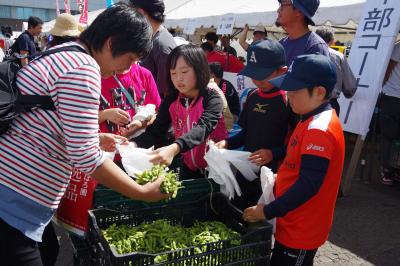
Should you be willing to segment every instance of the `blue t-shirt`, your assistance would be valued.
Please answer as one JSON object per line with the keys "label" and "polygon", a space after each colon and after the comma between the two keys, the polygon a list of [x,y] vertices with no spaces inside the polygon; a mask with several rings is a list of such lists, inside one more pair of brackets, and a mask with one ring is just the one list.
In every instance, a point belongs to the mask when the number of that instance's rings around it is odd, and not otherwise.
{"label": "blue t-shirt", "polygon": [[299,55],[308,54],[314,54],[319,53],[324,55],[329,56],[329,50],[328,46],[321,37],[320,37],[315,33],[310,31],[301,37],[296,39],[290,39],[286,37],[280,40],[280,42],[283,46],[285,50],[286,56],[286,66],[290,66],[295,57]]}
{"label": "blue t-shirt", "polygon": [[36,49],[34,41],[34,37],[27,31],[26,31],[21,34],[20,35],[15,42],[12,48],[13,52],[19,53],[22,51],[28,51],[30,56],[36,54]]}

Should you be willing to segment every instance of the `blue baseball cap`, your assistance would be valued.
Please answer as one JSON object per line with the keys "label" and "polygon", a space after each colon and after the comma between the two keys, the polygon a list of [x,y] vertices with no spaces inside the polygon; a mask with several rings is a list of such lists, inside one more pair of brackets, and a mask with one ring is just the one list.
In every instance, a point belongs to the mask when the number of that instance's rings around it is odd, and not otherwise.
{"label": "blue baseball cap", "polygon": [[312,88],[318,86],[323,86],[329,93],[333,90],[335,86],[337,78],[336,71],[336,67],[327,56],[319,54],[310,54],[308,55],[301,55],[296,57],[289,68],[287,73],[283,75],[270,80],[269,82],[276,87],[286,91],[295,91],[307,88]]}
{"label": "blue baseball cap", "polygon": [[240,71],[239,75],[243,75],[251,78],[255,80],[264,80],[280,67],[285,65],[286,58],[285,51],[283,47],[279,42],[274,40],[267,39],[258,41],[249,46],[247,53],[247,64],[245,68],[241,71]]}
{"label": "blue baseball cap", "polygon": [[[301,11],[305,16],[307,20],[308,24],[315,26],[315,24],[312,18],[315,14],[320,4],[320,0],[291,0],[293,7]],[[277,0],[281,3],[282,0]]]}

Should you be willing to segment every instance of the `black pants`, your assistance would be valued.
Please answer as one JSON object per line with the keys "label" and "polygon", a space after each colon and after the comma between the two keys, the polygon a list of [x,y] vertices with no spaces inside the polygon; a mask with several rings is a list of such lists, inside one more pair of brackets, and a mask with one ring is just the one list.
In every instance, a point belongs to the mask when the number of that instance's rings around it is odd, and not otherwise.
{"label": "black pants", "polygon": [[59,250],[59,243],[52,222],[50,222],[46,227],[43,234],[42,238],[42,242],[38,243],[38,245],[43,265],[44,266],[54,266],[57,260],[57,258]]}
{"label": "black pants", "polygon": [[277,241],[275,241],[274,249],[272,254],[270,266],[313,266],[313,260],[318,249],[310,250],[306,250],[294,249],[287,247],[283,245]]}
{"label": "black pants", "polygon": [[242,211],[247,208],[255,205],[259,202],[258,201],[262,194],[261,183],[260,178],[258,178],[250,182],[239,172],[237,172],[236,176],[235,176],[242,193],[240,197],[236,195],[232,200],[231,203]]}
{"label": "black pants", "polygon": [[381,132],[381,138],[380,157],[381,165],[385,170],[391,172],[395,170],[389,165],[391,147],[393,140],[400,138],[400,98],[393,97],[385,95],[382,95],[381,102],[380,126]]}
{"label": "black pants", "polygon": [[340,106],[336,98],[332,98],[331,100],[330,98],[330,104],[332,108],[336,111],[337,116],[339,116],[340,110]]}
{"label": "black pants", "polygon": [[10,266],[43,266],[39,251],[37,242],[34,241],[27,237],[18,230],[9,225],[0,218],[0,261],[1,265]]}

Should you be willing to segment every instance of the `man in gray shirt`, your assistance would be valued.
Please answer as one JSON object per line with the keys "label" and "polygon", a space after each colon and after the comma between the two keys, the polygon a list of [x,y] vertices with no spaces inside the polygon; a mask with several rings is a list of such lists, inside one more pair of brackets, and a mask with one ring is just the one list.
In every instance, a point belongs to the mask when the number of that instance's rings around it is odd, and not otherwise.
{"label": "man in gray shirt", "polygon": [[165,12],[165,6],[163,0],[130,0],[130,4],[141,12],[145,16],[152,27],[153,31],[153,47],[149,55],[142,61],[141,65],[142,65],[151,71],[156,82],[160,96],[163,98],[167,93],[168,88],[167,71],[170,71],[166,67],[167,59],[170,52],[176,47],[176,43],[172,35],[162,25],[165,19],[164,10]]}
{"label": "man in gray shirt", "polygon": [[[329,55],[331,60],[336,66],[337,78],[337,82],[334,89],[332,93],[332,97],[330,100],[331,105],[336,111],[338,116],[340,111],[340,107],[337,100],[342,92],[346,98],[351,98],[355,93],[357,88],[355,76],[350,68],[345,56],[341,53],[329,47]],[[334,33],[333,29],[326,27],[321,27],[316,30],[316,32],[330,47],[334,42]]]}

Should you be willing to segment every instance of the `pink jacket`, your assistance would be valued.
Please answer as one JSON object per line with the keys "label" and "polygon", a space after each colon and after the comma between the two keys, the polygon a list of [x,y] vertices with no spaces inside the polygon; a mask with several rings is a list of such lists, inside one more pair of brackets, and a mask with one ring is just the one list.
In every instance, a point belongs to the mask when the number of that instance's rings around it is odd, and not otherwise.
{"label": "pink jacket", "polygon": [[[201,96],[197,99],[192,100],[191,104],[188,103],[188,98],[184,99],[181,95],[169,106],[169,111],[173,126],[175,139],[189,132],[197,123],[204,111],[203,104],[203,97]],[[224,118],[222,115],[221,118],[218,122],[216,127],[205,141],[186,152],[182,153],[184,163],[189,169],[194,170],[205,168],[207,164],[204,158],[206,151],[206,142],[211,139],[216,142],[228,138],[228,133],[225,126]],[[183,98],[186,102],[185,106],[182,105],[181,101]]]}
{"label": "pink jacket", "polygon": [[[123,86],[127,89],[130,87],[134,88],[135,92],[134,97],[136,101],[141,101],[141,96],[142,90],[146,91],[146,95],[144,100],[143,105],[150,104],[154,104],[158,110],[161,100],[154,80],[150,71],[143,67],[137,64],[132,64],[130,71],[124,74],[119,74],[117,75]],[[102,96],[107,100],[110,105],[109,109],[110,108],[115,108],[117,107],[125,109],[129,114],[131,118],[135,115],[135,110],[131,107],[129,103],[126,99],[125,95],[123,95],[124,102],[126,103],[125,106],[115,106],[113,99],[113,90],[120,87],[113,77],[110,77],[106,79],[102,79],[101,83],[102,87]],[[106,122],[100,123],[100,132],[109,132],[108,127],[107,129]],[[119,134],[116,130],[115,132],[110,132],[111,133]]]}

